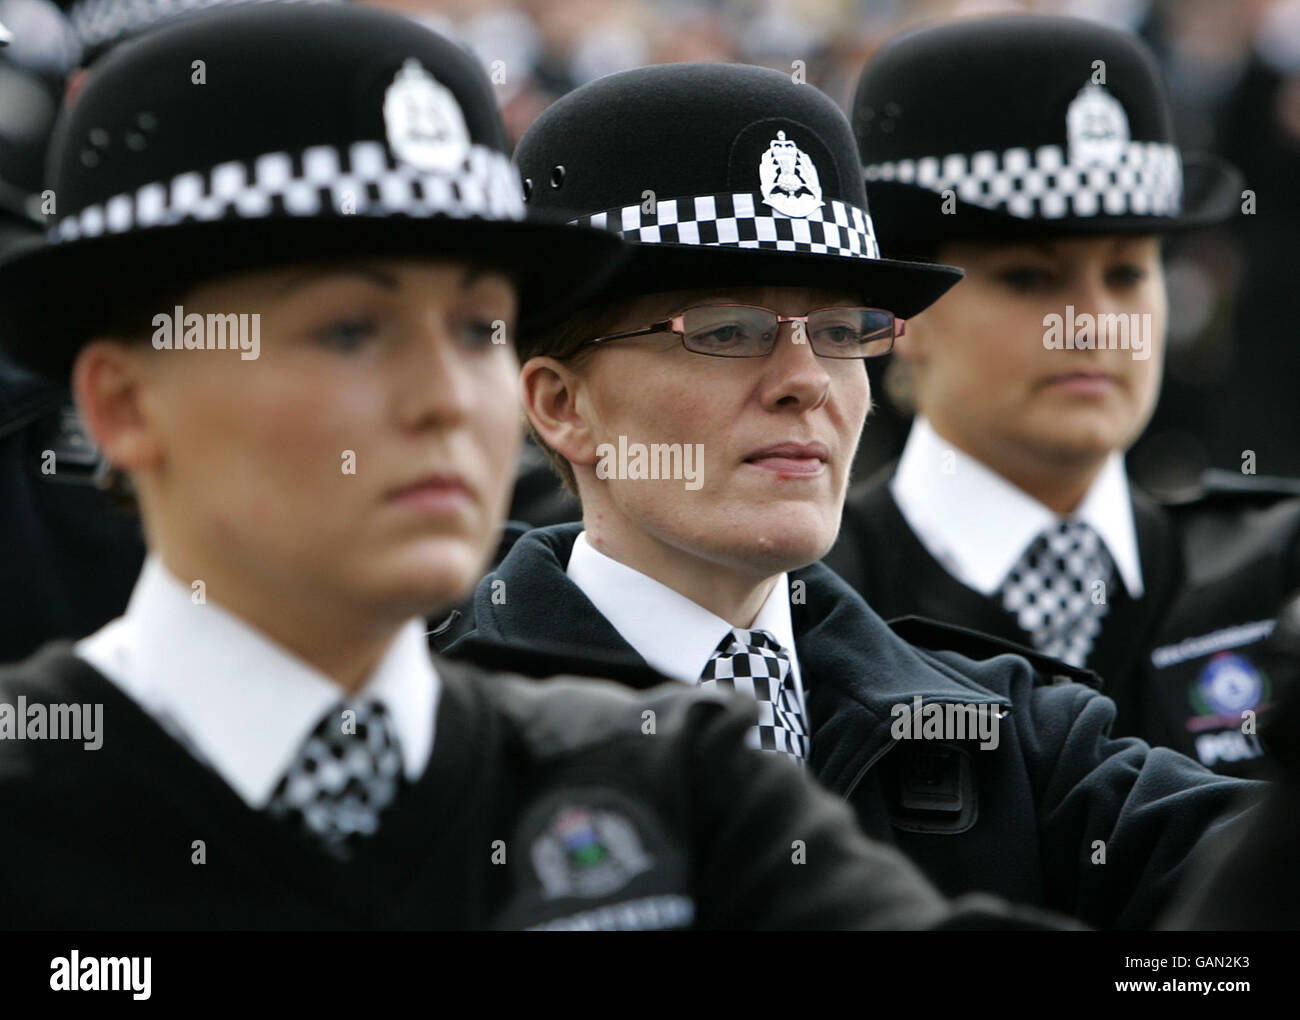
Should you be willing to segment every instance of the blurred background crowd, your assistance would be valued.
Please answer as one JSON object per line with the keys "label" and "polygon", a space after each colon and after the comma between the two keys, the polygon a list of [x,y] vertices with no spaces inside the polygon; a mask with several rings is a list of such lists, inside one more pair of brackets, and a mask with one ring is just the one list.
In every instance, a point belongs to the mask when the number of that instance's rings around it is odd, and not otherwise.
{"label": "blurred background crowd", "polygon": [[[1215,151],[1242,168],[1255,210],[1222,227],[1171,241],[1166,260],[1171,313],[1164,394],[1152,425],[1129,457],[1132,474],[1160,494],[1176,494],[1209,466],[1241,472],[1244,458],[1258,475],[1300,475],[1300,346],[1296,345],[1291,304],[1297,280],[1294,243],[1300,224],[1300,0],[817,0],[378,0],[466,43],[492,72],[510,132],[517,139],[548,104],[566,91],[607,73],[645,64],[698,60],[747,62],[799,73],[847,107],[858,74],[886,38],[911,26],[939,20],[1012,10],[1078,15],[1129,28],[1150,43],[1164,66],[1183,148]],[[77,33],[49,0],[0,0],[0,18],[15,38],[0,60],[0,207],[11,224],[40,195],[44,149],[67,73],[78,59]],[[907,423],[886,396],[898,386],[887,363],[874,372],[879,410],[867,427],[858,466],[860,475],[898,455]]]}

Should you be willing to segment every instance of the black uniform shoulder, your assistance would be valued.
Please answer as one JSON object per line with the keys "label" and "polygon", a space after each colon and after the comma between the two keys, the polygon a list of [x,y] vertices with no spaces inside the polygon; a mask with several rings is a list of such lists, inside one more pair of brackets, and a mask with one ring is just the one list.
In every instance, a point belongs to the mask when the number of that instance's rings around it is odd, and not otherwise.
{"label": "black uniform shoulder", "polygon": [[437,664],[440,673],[454,682],[473,687],[513,729],[539,759],[577,754],[611,743],[657,737],[653,746],[664,746],[692,738],[704,728],[719,724],[740,734],[756,722],[756,709],[740,699],[731,699],[715,692],[666,681],[649,690],[634,690],[615,682],[577,675],[560,675],[541,680],[517,673],[495,671],[470,662],[439,658]]}
{"label": "black uniform shoulder", "polygon": [[13,783],[25,792],[30,792],[28,781],[36,777],[32,770],[49,770],[58,755],[81,756],[81,742],[49,739],[16,739],[19,730],[26,732],[34,706],[42,706],[48,719],[53,706],[78,706],[102,701],[113,693],[107,680],[73,653],[70,641],[60,640],[48,643],[22,661],[0,665],[0,785]]}
{"label": "black uniform shoulder", "polygon": [[1300,498],[1300,479],[1278,476],[1249,475],[1218,469],[1205,470],[1194,485],[1155,495],[1159,503],[1173,510],[1181,510],[1199,506],[1268,505],[1279,501]]}
{"label": "black uniform shoulder", "polygon": [[1094,671],[1072,665],[1027,646],[976,630],[915,615],[910,615],[887,621],[890,628],[898,637],[916,647],[933,652],[954,652],[972,660],[981,661],[1001,655],[1015,655],[1027,660],[1033,670],[1036,686],[1075,682],[1097,689],[1102,688],[1102,678]]}
{"label": "black uniform shoulder", "polygon": [[[474,605],[475,592],[471,592],[460,604],[444,610],[427,621],[429,628],[427,635],[431,649],[436,653],[444,653],[454,644],[473,631],[475,626]],[[505,521],[497,548],[485,571],[490,572],[499,567],[517,541],[534,526],[514,519]]]}
{"label": "black uniform shoulder", "polygon": [[56,640],[46,644],[23,660],[0,665],[0,704],[12,704],[20,695],[28,699],[59,700],[81,694],[88,675],[99,676],[96,671],[72,652],[72,641]]}
{"label": "black uniform shoulder", "polygon": [[648,689],[668,682],[667,678],[643,663],[626,658],[616,658],[594,650],[558,643],[549,644],[530,639],[527,645],[510,644],[482,637],[475,632],[439,647],[440,653],[452,659],[472,664],[485,670],[518,674],[536,679],[543,679],[563,675],[588,676],[617,681],[622,686],[637,689]]}
{"label": "black uniform shoulder", "polygon": [[1201,587],[1219,583],[1222,579],[1246,570],[1259,571],[1260,582],[1283,587],[1274,595],[1279,602],[1300,571],[1300,480],[1238,475],[1224,471],[1208,471],[1195,488],[1176,497],[1161,499],[1160,504],[1175,526],[1189,585]]}

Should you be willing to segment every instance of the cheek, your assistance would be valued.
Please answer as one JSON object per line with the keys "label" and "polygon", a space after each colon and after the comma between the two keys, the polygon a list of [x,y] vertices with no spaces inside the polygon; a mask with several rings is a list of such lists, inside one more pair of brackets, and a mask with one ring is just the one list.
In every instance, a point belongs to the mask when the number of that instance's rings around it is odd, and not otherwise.
{"label": "cheek", "polygon": [[869,378],[862,363],[852,366],[848,366],[834,378],[832,391],[834,402],[833,415],[842,431],[852,434],[860,431],[865,422],[871,403],[872,397]]}
{"label": "cheek", "polygon": [[302,505],[320,505],[320,500],[334,501],[356,486],[341,487],[362,473],[372,454],[382,453],[375,440],[386,419],[384,394],[359,373],[346,370],[346,366],[304,364],[287,360],[258,365],[227,401],[220,423],[230,474],[240,478],[242,490],[257,513],[275,516],[288,512],[304,520],[323,520],[323,515],[301,514]]}
{"label": "cheek", "polygon": [[724,379],[713,379],[705,369],[695,373],[667,370],[662,356],[654,361],[630,359],[618,370],[605,367],[590,377],[589,398],[597,442],[616,442],[619,435],[627,436],[629,442],[674,441],[704,443],[707,456],[710,442],[725,434],[737,412],[728,413]]}
{"label": "cheek", "polygon": [[376,449],[376,439],[387,418],[384,394],[366,381],[351,374],[342,379],[336,371],[319,374],[303,373],[292,379],[284,377],[260,394],[250,410],[257,416],[256,428],[276,448],[268,461],[303,486],[316,488],[344,477],[345,458],[351,451],[357,464],[357,474],[363,469],[363,459]]}
{"label": "cheek", "polygon": [[482,371],[473,375],[473,383],[478,389],[473,418],[477,445],[481,455],[492,468],[490,478],[500,492],[508,493],[513,486],[515,464],[523,434],[519,392],[518,365],[513,359],[502,359],[485,365]]}
{"label": "cheek", "polygon": [[1153,342],[1155,349],[1148,359],[1134,362],[1134,370],[1137,380],[1136,390],[1140,407],[1143,412],[1149,412],[1158,398],[1163,374],[1163,350],[1158,343]]}
{"label": "cheek", "polygon": [[934,376],[946,392],[967,395],[968,399],[981,403],[995,403],[1011,394],[1009,383],[1036,373],[1044,353],[1041,307],[1022,308],[1008,301],[979,300],[947,311],[930,331],[929,354]]}

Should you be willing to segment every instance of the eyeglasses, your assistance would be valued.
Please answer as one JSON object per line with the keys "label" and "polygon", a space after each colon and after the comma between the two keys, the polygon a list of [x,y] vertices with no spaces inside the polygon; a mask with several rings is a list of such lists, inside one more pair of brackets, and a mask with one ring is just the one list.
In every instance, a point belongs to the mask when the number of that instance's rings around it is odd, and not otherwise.
{"label": "eyeglasses", "polygon": [[815,354],[821,357],[841,359],[864,359],[889,353],[896,338],[904,335],[905,321],[887,310],[863,307],[838,307],[818,309],[803,316],[782,316],[769,308],[738,304],[710,304],[690,307],[669,318],[652,323],[644,328],[610,335],[587,341],[582,347],[621,339],[666,332],[677,333],[687,351],[717,357],[763,357],[773,350],[780,323],[795,322],[794,343],[810,343]]}

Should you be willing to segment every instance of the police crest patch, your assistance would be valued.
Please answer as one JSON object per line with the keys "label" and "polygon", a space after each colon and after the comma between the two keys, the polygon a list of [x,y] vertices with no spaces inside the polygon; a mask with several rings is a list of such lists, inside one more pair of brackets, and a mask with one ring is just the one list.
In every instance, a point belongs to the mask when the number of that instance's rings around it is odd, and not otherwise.
{"label": "police crest patch", "polygon": [[696,914],[685,838],[666,824],[648,802],[615,786],[582,784],[550,790],[527,808],[514,829],[507,845],[519,847],[518,854],[509,858],[511,892],[495,918],[494,927],[512,929],[645,930],[690,927]]}
{"label": "police crest patch", "polygon": [[1069,165],[1079,167],[1113,167],[1119,164],[1121,155],[1131,139],[1127,116],[1122,105],[1104,86],[1088,83],[1080,90],[1067,109],[1066,122]]}
{"label": "police crest patch", "polygon": [[1194,683],[1191,694],[1194,707],[1204,715],[1239,717],[1242,712],[1256,708],[1267,697],[1267,684],[1263,675],[1246,657],[1230,652],[1221,652],[1213,656]]}
{"label": "police crest patch", "polygon": [[389,148],[400,159],[419,170],[429,172],[447,172],[460,165],[469,153],[470,139],[461,109],[452,93],[442,85],[414,58],[409,58],[402,65],[384,94],[383,114]]}
{"label": "police crest patch", "polygon": [[810,157],[791,140],[787,140],[784,131],[779,131],[761,157],[759,166],[760,188],[764,203],[791,218],[804,218],[823,205],[819,175]]}
{"label": "police crest patch", "polygon": [[531,846],[531,859],[547,898],[571,896],[602,897],[620,889],[633,877],[651,868],[653,860],[646,852],[634,825],[629,819],[611,811],[572,806],[561,808]]}

